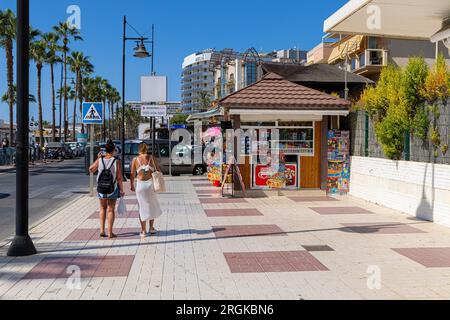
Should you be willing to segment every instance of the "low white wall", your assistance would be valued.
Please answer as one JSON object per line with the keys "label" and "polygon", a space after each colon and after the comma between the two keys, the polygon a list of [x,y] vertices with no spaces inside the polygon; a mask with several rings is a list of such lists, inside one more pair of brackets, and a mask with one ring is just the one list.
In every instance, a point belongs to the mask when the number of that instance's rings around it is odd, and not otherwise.
{"label": "low white wall", "polygon": [[352,157],[350,195],[406,213],[412,216],[450,227],[450,165],[445,165],[403,161],[394,161],[376,158]]}

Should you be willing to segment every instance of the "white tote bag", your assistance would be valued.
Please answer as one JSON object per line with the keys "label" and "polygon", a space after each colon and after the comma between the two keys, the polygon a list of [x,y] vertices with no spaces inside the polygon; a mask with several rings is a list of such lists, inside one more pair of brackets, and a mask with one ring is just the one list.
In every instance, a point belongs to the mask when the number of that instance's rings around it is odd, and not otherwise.
{"label": "white tote bag", "polygon": [[125,200],[122,196],[119,200],[118,207],[117,211],[120,216],[123,216],[127,214],[127,210]]}
{"label": "white tote bag", "polygon": [[[163,172],[155,171],[152,176],[153,180],[153,184],[155,192],[159,193],[163,193],[166,192],[166,188],[163,174],[161,173]],[[153,157],[152,158],[154,167],[156,170],[156,164]]]}

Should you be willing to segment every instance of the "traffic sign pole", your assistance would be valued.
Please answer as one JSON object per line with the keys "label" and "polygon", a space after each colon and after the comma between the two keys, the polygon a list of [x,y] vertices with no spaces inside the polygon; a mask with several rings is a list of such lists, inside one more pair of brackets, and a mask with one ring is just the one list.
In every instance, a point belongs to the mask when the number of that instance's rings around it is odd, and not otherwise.
{"label": "traffic sign pole", "polygon": [[[83,105],[83,124],[89,125],[90,129],[90,165],[94,164],[94,152],[95,148],[94,144],[95,136],[95,125],[102,125],[104,122],[104,106],[102,102],[84,102]],[[94,173],[90,173],[90,193],[91,197],[95,197],[94,190]]]}
{"label": "traffic sign pole", "polygon": [[[90,164],[91,166],[94,162],[94,133],[95,127],[94,125],[90,125]],[[94,173],[92,172],[90,172],[90,193],[91,197],[94,197]]]}

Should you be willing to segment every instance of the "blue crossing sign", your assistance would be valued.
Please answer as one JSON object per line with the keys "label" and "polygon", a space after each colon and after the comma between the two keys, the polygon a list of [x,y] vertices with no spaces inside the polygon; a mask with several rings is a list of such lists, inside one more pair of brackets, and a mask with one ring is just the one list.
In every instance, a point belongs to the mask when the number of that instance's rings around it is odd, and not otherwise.
{"label": "blue crossing sign", "polygon": [[83,115],[82,113],[83,124],[103,124],[104,119],[103,114],[103,103],[101,102],[87,102],[83,103]]}

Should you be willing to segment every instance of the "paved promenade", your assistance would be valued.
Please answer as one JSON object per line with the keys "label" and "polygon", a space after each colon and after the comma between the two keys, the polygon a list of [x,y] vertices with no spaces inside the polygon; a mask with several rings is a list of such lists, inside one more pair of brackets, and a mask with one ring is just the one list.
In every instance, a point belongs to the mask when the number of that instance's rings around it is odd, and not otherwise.
{"label": "paved promenade", "polygon": [[165,214],[157,223],[158,235],[143,239],[139,237],[138,205],[134,195],[127,194],[128,215],[116,220],[118,239],[111,241],[98,239],[98,204],[96,199],[84,197],[73,202],[33,229],[31,233],[40,254],[32,257],[18,258],[6,257],[7,246],[0,248],[0,299],[269,299],[450,299],[450,230],[431,223],[413,219],[394,211],[348,197],[333,199],[318,191],[304,191],[293,197],[279,197],[241,200],[220,198],[217,190],[199,178],[179,177],[168,179],[168,192],[159,196]]}

